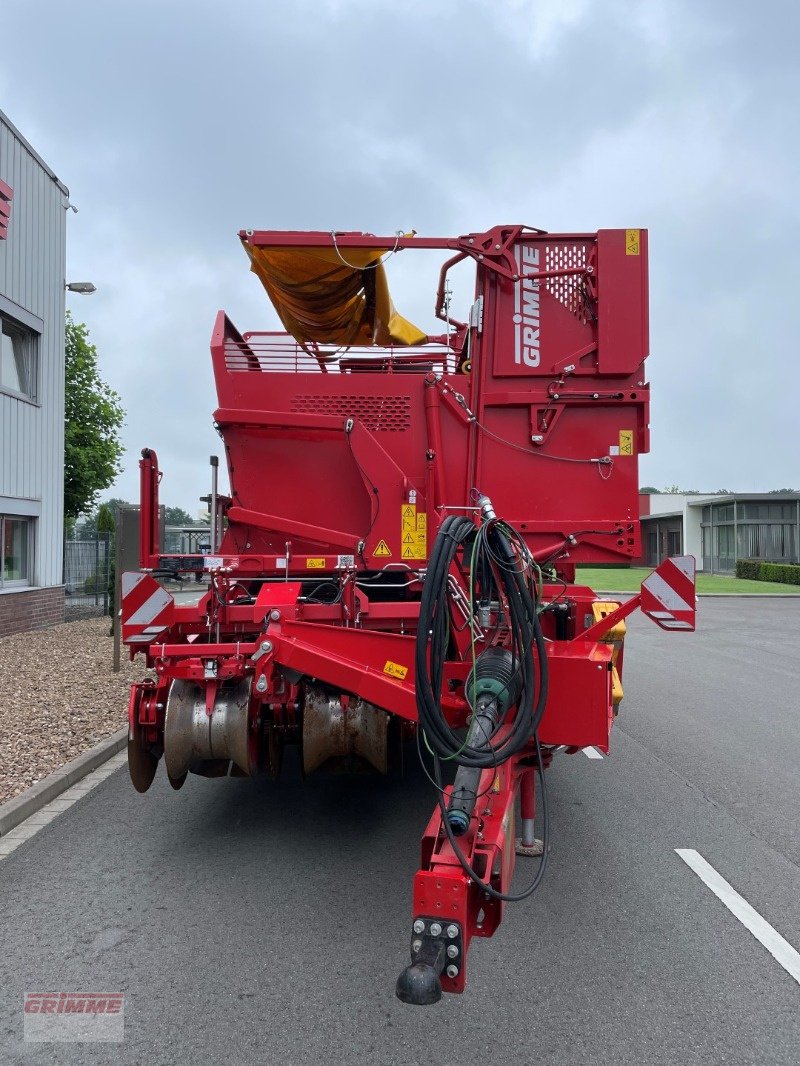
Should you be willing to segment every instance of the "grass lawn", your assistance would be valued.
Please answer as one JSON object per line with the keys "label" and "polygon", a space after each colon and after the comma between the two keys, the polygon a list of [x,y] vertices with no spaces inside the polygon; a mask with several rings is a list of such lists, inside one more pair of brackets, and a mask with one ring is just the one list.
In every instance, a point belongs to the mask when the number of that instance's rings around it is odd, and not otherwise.
{"label": "grass lawn", "polygon": [[[642,581],[651,571],[645,568],[607,568],[577,567],[576,583],[587,585],[597,591],[638,592]],[[752,593],[781,595],[800,594],[800,587],[771,582],[764,582],[738,578],[734,576],[726,576],[697,573],[696,583],[697,593],[726,593],[731,594]]]}

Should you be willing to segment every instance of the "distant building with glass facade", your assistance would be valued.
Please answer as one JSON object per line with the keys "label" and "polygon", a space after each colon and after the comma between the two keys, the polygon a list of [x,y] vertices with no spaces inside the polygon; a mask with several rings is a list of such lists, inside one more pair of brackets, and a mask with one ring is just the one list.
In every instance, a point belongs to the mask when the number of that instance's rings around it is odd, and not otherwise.
{"label": "distant building with glass facade", "polygon": [[800,553],[800,493],[789,494],[738,494],[714,499],[704,503],[690,501],[689,508],[693,516],[699,511],[701,518],[703,569],[709,572],[729,572],[734,570],[737,558],[780,563],[799,563]]}
{"label": "distant building with glass facade", "polygon": [[695,555],[699,569],[709,573],[732,573],[739,558],[780,563],[800,563],[800,492],[780,493],[738,493],[725,495],[641,494],[642,558],[637,562],[654,567],[666,557],[683,554]]}

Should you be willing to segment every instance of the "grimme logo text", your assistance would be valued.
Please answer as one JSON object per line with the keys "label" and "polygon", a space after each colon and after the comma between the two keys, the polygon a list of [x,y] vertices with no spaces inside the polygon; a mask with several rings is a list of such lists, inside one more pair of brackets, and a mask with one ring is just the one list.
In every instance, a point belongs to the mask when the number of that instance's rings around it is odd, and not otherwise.
{"label": "grimme logo text", "polygon": [[122,1009],[123,993],[62,993],[29,993],[25,995],[24,1010],[26,1014],[118,1014]]}
{"label": "grimme logo text", "polygon": [[515,362],[530,367],[538,367],[540,363],[540,319],[539,282],[531,276],[539,273],[539,247],[525,243],[514,250],[522,280],[516,287],[514,320],[515,326]]}

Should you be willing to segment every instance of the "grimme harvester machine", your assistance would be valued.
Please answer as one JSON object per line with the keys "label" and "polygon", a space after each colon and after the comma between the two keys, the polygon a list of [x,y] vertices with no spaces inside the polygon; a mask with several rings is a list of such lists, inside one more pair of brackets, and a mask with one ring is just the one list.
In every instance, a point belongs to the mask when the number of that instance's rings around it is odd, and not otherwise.
{"label": "grimme harvester machine", "polygon": [[[141,459],[141,571],[122,576],[122,634],[132,653],[143,652],[156,677],[131,688],[128,755],[132,783],[142,793],[151,785],[161,756],[174,789],[191,773],[207,776],[278,774],[285,744],[299,745],[305,774],[331,763],[387,773],[398,745],[414,737],[438,802],[422,837],[421,866],[414,879],[411,963],[398,979],[397,994],[408,1003],[426,1003],[464,989],[469,942],[496,932],[506,902],[526,898],[540,882],[548,852],[545,771],[557,751],[595,746],[605,753],[620,700],[625,617],[639,607],[664,629],[692,630],[695,622],[694,559],[669,558],[622,604],[604,601],[575,581],[575,563],[623,564],[640,555],[637,456],[648,449],[648,391],[643,366],[648,348],[647,234],[643,229],[556,235],[517,225],[452,238],[384,237],[355,233],[241,231],[239,237],[287,332],[239,332],[220,311],[210,344],[219,405],[213,417],[225,447],[231,494],[212,493],[212,551],[207,556],[167,556],[158,549],[158,457],[148,448]],[[444,251],[435,309],[444,331],[429,337],[397,313],[389,297],[384,262],[419,248]],[[475,263],[475,297],[466,322],[450,318],[448,271],[466,259]],[[209,587],[196,605],[178,605],[157,577],[203,570]],[[511,890],[518,855],[540,855],[527,889]],[[533,834],[538,778],[543,842]]]}

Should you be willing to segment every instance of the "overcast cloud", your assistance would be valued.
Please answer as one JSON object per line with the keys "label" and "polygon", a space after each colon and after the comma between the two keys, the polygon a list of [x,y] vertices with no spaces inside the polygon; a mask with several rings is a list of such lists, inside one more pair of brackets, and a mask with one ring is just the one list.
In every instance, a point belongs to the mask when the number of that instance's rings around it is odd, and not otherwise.
{"label": "overcast cloud", "polygon": [[[125,471],[109,494],[137,499],[139,448],[154,445],[166,472],[161,499],[196,513],[207,484],[207,456],[221,447],[209,417],[216,404],[207,345],[215,312],[224,307],[241,330],[274,327],[277,321],[238,244],[238,228],[356,229],[385,234],[412,227],[422,234],[457,234],[504,222],[524,222],[554,231],[643,226],[650,229],[652,451],[641,463],[642,484],[762,491],[800,485],[797,295],[800,75],[798,3],[701,0],[329,0],[126,3],[5,0],[0,25],[0,106],[69,187],[79,214],[68,217],[68,279],[95,282],[95,296],[68,300],[76,317],[89,325],[105,379],[121,393],[127,413]],[[421,277],[400,257],[389,277],[399,310],[425,328],[432,328],[433,268]]]}

